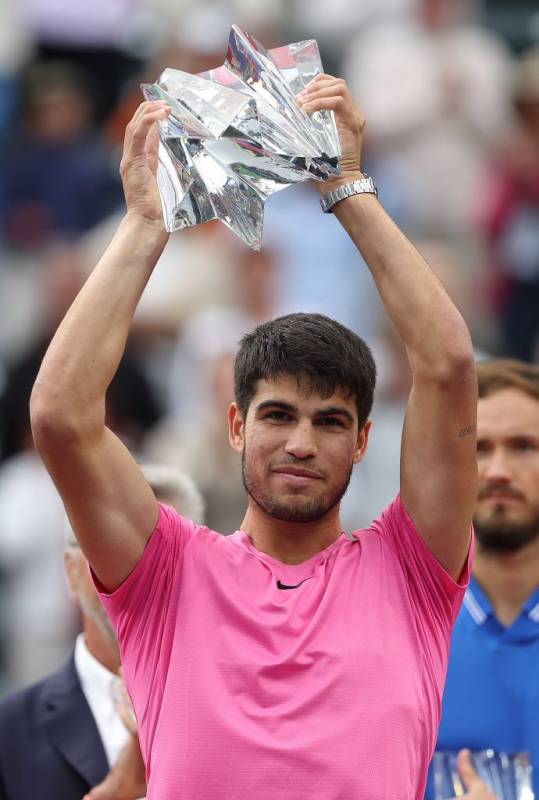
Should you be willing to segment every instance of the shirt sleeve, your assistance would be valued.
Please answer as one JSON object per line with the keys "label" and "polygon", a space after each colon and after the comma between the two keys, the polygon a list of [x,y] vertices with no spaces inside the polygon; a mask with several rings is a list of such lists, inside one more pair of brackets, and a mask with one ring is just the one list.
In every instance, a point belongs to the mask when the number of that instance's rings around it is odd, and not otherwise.
{"label": "shirt sleeve", "polygon": [[[175,625],[175,613],[181,578],[183,552],[197,532],[198,527],[193,522],[182,517],[173,509],[161,504],[156,526],[136,567],[119,587],[112,593],[104,592],[96,576],[91,573],[100,597],[118,637],[125,680],[131,696],[142,736],[154,730],[159,712],[158,704],[148,705],[149,697],[161,697],[169,662]],[[142,751],[148,753],[148,743],[141,738]],[[145,725],[140,724],[147,715],[155,718],[145,720]]]}
{"label": "shirt sleeve", "polygon": [[470,577],[473,558],[473,530],[470,531],[470,546],[467,562],[458,581],[454,580],[430,550],[419,533],[399,496],[386,508],[380,519],[374,522],[373,526],[397,558],[404,575],[411,604],[416,620],[418,633],[424,650],[428,653],[435,668],[442,668],[445,675],[449,646],[450,635],[460,608]]}

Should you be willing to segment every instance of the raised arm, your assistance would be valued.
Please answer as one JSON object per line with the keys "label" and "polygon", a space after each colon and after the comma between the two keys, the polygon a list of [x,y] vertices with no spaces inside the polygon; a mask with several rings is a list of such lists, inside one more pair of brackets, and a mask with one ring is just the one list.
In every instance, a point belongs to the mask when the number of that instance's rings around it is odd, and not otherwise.
{"label": "raised arm", "polygon": [[103,585],[110,590],[116,588],[135,567],[155,526],[158,512],[154,496],[132,456],[116,436],[105,426],[105,395],[123,354],[132,318],[141,295],[167,241],[156,180],[158,139],[156,121],[165,117],[169,110],[163,104],[146,102],[141,105],[127,128],[121,167],[127,210],[113,240],[65,316],[48,349],[33,389],[30,406],[32,429],[36,446],[60,493],[82,549]]}
{"label": "raised arm", "polygon": [[[384,305],[406,348],[413,378],[404,427],[401,456],[401,494],[404,505],[430,549],[453,577],[457,578],[462,570],[470,543],[470,527],[476,496],[476,416],[477,394],[474,357],[470,336],[462,317],[425,261],[385,212],[374,194],[359,194],[338,202],[333,211],[360,251],[372,274]],[[324,109],[335,111],[341,142],[343,176],[336,181],[318,186],[324,194],[340,185],[361,179],[360,154],[364,121],[344,81],[320,75],[298,99],[307,112]]]}

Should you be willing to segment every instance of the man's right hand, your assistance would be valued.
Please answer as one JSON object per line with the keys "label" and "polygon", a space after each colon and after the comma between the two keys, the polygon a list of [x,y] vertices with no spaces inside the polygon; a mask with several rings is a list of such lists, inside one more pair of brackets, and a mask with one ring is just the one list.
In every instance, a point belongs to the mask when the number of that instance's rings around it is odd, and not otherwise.
{"label": "man's right hand", "polygon": [[156,177],[159,139],[156,122],[167,119],[170,110],[164,104],[145,102],[137,110],[127,128],[121,171],[128,211],[115,236],[64,318],[47,351],[32,393],[31,408],[32,430],[36,446],[60,494],[81,548],[105,590],[115,591],[139,562],[157,522],[159,510],[153,493],[130,452],[106,424],[106,393],[123,355],[133,315],[145,286],[153,271],[167,241]]}
{"label": "man's right hand", "polygon": [[167,119],[171,109],[162,101],[146,101],[140,105],[126,129],[123,153],[120,170],[128,213],[147,221],[158,222],[162,220],[162,207],[156,179],[158,163],[159,131],[155,123]]}
{"label": "man's right hand", "polygon": [[481,779],[475,770],[472,763],[470,751],[465,749],[460,751],[457,758],[457,767],[466,791],[463,800],[498,800],[497,797]]}

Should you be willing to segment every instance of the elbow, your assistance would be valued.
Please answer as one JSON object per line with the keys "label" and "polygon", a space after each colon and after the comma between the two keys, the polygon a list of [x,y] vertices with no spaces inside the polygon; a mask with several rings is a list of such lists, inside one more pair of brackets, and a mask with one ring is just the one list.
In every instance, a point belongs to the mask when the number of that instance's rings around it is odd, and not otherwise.
{"label": "elbow", "polygon": [[38,451],[45,449],[48,443],[62,439],[67,436],[67,429],[69,426],[68,420],[62,413],[62,409],[54,402],[54,398],[36,387],[35,385],[30,398],[30,420],[33,439]]}
{"label": "elbow", "polygon": [[54,389],[45,389],[37,380],[32,391],[29,410],[32,434],[36,448],[40,452],[52,445],[62,445],[75,444],[84,438],[83,434],[85,426],[73,413],[73,409],[66,408],[66,403]]}
{"label": "elbow", "polygon": [[475,357],[472,345],[470,340],[468,347],[465,341],[460,344],[458,342],[452,343],[448,350],[440,356],[439,363],[435,375],[437,382],[443,387],[453,387],[457,386],[461,389],[468,387],[475,390],[477,382]]}
{"label": "elbow", "polygon": [[420,377],[436,384],[443,388],[459,386],[461,389],[467,387],[475,388],[477,382],[475,356],[471,339],[466,330],[460,337],[457,335],[437,349],[432,358],[411,366],[415,378]]}
{"label": "elbow", "polygon": [[452,380],[459,377],[468,377],[475,376],[476,371],[475,356],[471,340],[468,335],[449,344],[447,351],[442,354],[440,359],[441,365],[441,374]]}

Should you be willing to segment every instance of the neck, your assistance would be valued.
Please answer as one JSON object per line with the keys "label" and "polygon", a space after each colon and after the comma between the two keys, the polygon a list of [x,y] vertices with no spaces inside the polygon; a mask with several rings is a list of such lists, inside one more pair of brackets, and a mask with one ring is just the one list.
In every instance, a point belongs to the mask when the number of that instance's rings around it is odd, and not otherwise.
{"label": "neck", "polygon": [[93,619],[83,614],[83,629],[86,645],[92,656],[111,672],[117,674],[121,665],[119,651],[117,644],[110,638],[108,633],[103,632]]}
{"label": "neck", "polygon": [[474,575],[490,600],[497,618],[506,627],[510,626],[520,614],[524,604],[539,584],[539,540],[536,540],[515,553],[494,553],[483,550],[479,543],[474,568]]}
{"label": "neck", "polygon": [[249,505],[244,519],[241,528],[249,537],[254,547],[259,550],[286,564],[298,564],[307,560],[334,542],[342,532],[338,506],[331,510],[321,519],[306,523],[281,521],[271,516],[249,498]]}

